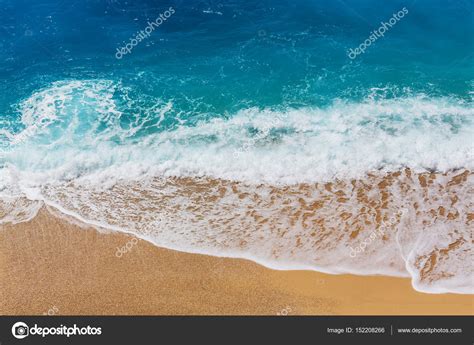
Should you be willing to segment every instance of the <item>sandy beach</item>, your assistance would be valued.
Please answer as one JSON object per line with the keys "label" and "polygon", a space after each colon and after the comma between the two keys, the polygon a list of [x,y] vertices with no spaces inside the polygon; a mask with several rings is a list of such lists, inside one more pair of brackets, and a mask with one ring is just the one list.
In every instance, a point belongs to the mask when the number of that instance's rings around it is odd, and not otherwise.
{"label": "sandy beach", "polygon": [[[125,234],[98,231],[92,228],[76,225],[52,215],[44,207],[32,221],[0,227],[0,315],[34,315],[50,314],[65,315],[176,315],[183,314],[206,315],[336,315],[340,314],[353,315],[474,315],[474,295],[424,294],[413,290],[409,279],[378,276],[330,275],[309,271],[276,271],[246,260],[214,257],[180,252],[159,248],[143,240],[137,240]],[[123,247],[125,251],[121,253],[116,250]]]}

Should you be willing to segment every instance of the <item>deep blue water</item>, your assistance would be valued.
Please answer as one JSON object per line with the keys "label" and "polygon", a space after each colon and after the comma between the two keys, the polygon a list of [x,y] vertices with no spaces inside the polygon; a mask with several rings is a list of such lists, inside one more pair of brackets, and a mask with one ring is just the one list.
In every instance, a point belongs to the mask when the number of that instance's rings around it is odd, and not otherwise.
{"label": "deep blue water", "polygon": [[[255,1],[144,1],[108,0],[85,1],[43,0],[35,1],[1,0],[0,5],[1,24],[0,39],[0,105],[3,115],[8,112],[8,107],[38,89],[58,80],[98,78],[119,81],[139,94],[176,102],[190,116],[198,116],[204,112],[220,115],[250,106],[269,107],[318,105],[326,104],[336,98],[359,98],[367,96],[374,87],[390,87],[396,96],[409,89],[412,93],[449,94],[467,97],[473,78],[473,3],[469,1],[379,1],[368,0],[344,1],[289,0]],[[353,61],[347,57],[347,50],[361,44],[370,33],[404,6],[410,12],[361,56]],[[177,12],[121,60],[114,58],[115,51],[171,5]]]}
{"label": "deep blue water", "polygon": [[[325,132],[345,134],[349,141],[354,137],[354,128],[367,128],[367,135],[374,128],[381,132],[372,134],[376,140],[386,141],[381,135],[403,138],[416,126],[418,138],[435,127],[439,132],[433,142],[464,130],[472,131],[472,117],[468,110],[471,105],[473,88],[473,5],[471,1],[396,0],[383,2],[372,0],[340,1],[304,0],[238,1],[141,1],[107,0],[70,1],[60,0],[0,0],[0,141],[9,154],[2,162],[31,168],[33,164],[24,159],[22,164],[14,160],[31,145],[46,145],[47,149],[61,151],[71,146],[87,148],[86,133],[102,138],[102,142],[119,144],[130,141],[137,142],[154,135],[208,122],[212,119],[230,120],[241,112],[251,109],[249,122],[236,129],[229,125],[223,137],[216,127],[213,132],[177,135],[172,139],[179,146],[215,143],[217,151],[233,145],[235,150],[242,146],[241,133],[248,138],[261,134],[256,140],[273,153],[278,142],[282,148],[299,135],[305,135],[304,145],[316,137],[320,146],[328,141],[319,134]],[[462,164],[458,158],[454,161],[407,157],[401,160],[398,153],[388,157],[380,157],[366,164],[367,170],[396,162],[435,169]],[[348,58],[348,51],[357,47],[385,22],[405,7],[407,14],[354,59]],[[173,14],[120,60],[115,53],[169,8],[173,8]],[[264,117],[261,112],[272,111],[266,118],[303,109],[307,116],[307,129],[295,124],[300,115],[284,115],[288,125],[265,129],[251,118]],[[352,116],[353,105],[394,100],[394,104],[376,103]],[[166,153],[157,162],[176,161],[186,156]],[[342,130],[332,123],[328,114],[341,118],[345,126]],[[315,161],[337,159],[348,164],[346,158],[330,154]],[[89,90],[95,90],[87,102],[82,98]],[[402,144],[409,148],[413,143],[402,139]],[[376,149],[391,152],[390,147]]]}

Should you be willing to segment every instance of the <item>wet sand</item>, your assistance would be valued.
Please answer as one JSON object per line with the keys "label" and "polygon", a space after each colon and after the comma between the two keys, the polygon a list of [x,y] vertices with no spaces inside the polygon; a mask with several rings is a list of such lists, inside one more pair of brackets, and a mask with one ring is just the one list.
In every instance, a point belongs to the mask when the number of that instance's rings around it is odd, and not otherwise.
{"label": "wet sand", "polygon": [[[125,234],[98,231],[91,228],[81,227],[51,215],[44,208],[32,221],[0,227],[0,315],[41,315],[45,313],[63,315],[167,315],[186,314],[213,315],[218,314],[299,315],[303,314],[320,315],[346,314],[351,315],[474,315],[474,295],[426,294],[415,291],[412,287],[409,279],[377,276],[330,275],[309,271],[274,271],[247,260],[211,257],[204,255],[190,254],[159,248],[145,241],[137,241]],[[129,242],[130,251],[117,255],[117,247],[124,247]]]}

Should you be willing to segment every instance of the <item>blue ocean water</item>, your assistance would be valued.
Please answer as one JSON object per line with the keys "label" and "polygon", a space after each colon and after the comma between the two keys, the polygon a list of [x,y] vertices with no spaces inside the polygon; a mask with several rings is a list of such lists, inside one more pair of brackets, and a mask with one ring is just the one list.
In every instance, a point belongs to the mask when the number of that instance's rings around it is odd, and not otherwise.
{"label": "blue ocean water", "polygon": [[[120,181],[136,182],[159,177],[208,177],[257,185],[284,186],[361,178],[374,171],[391,172],[409,168],[416,172],[448,172],[460,169],[474,170],[473,142],[474,48],[474,2],[466,0],[449,1],[433,0],[380,1],[372,0],[234,0],[224,1],[202,0],[149,1],[113,0],[0,0],[0,197],[6,200],[19,197],[53,204],[64,212],[81,213],[82,220],[90,219],[131,229],[137,225],[119,212],[104,220],[90,210],[109,210],[114,205],[101,208],[97,199],[69,190],[75,201],[68,204],[66,191],[53,195],[51,186],[77,183],[81,186],[112,187]],[[7,222],[34,214],[39,206],[21,202],[10,206]],[[179,239],[163,239],[160,234],[151,236],[157,244],[178,247]],[[181,241],[190,252],[206,241]],[[464,284],[461,288],[447,284],[439,291],[467,291]],[[348,54],[365,43],[365,51],[355,57]]]}
{"label": "blue ocean water", "polygon": [[[44,0],[37,1],[1,0],[0,7],[2,21],[0,61],[0,106],[2,117],[19,117],[9,107],[40,89],[60,80],[104,79],[122,83],[124,87],[130,88],[143,107],[151,107],[159,100],[165,103],[172,100],[174,108],[164,123],[151,130],[160,130],[176,124],[177,113],[182,113],[181,119],[193,124],[204,117],[222,117],[248,107],[289,107],[322,106],[329,104],[336,98],[360,100],[372,94],[374,88],[388,89],[383,96],[394,97],[422,93],[432,96],[450,95],[469,100],[473,77],[473,4],[469,1],[390,1],[383,4],[372,0],[338,1],[299,0],[295,1],[135,1],[113,0],[80,1]],[[121,60],[115,58],[116,50],[171,6],[177,11],[145,40]],[[405,17],[355,60],[348,59],[347,52],[367,39],[370,33],[404,7],[410,11]]]}
{"label": "blue ocean water", "polygon": [[[415,126],[423,126],[422,113],[430,107],[440,107],[436,117],[426,123],[438,122],[454,131],[471,125],[471,119],[446,109],[447,105],[465,109],[471,104],[473,83],[473,4],[468,1],[455,1],[448,4],[442,1],[391,1],[381,5],[376,1],[364,0],[350,1],[140,1],[104,0],[75,2],[42,0],[35,1],[1,0],[0,7],[2,22],[0,60],[0,107],[3,147],[10,145],[11,139],[41,117],[47,133],[30,135],[28,140],[48,143],[64,134],[74,112],[83,113],[78,120],[81,124],[73,131],[78,137],[69,139],[82,146],[82,132],[91,130],[91,123],[103,122],[92,131],[104,132],[112,116],[116,133],[105,141],[139,140],[154,134],[217,119],[231,119],[242,111],[272,110],[276,113],[299,109],[334,107],[336,101],[348,102],[347,110],[368,101],[382,102],[405,99],[396,104],[403,107],[408,103],[420,119],[411,120]],[[86,85],[70,91],[80,97],[85,90],[97,84],[103,93],[93,101],[99,103],[111,97],[116,115],[107,114],[108,108],[99,113],[81,103],[67,104],[59,122],[51,119],[60,110],[39,105],[44,99],[27,100],[35,93],[49,88],[50,97],[62,98],[57,85],[84,81]],[[381,112],[375,108],[354,124],[373,125],[386,134],[395,133],[404,116],[386,109],[394,104],[386,104]],[[297,131],[286,115],[288,125],[263,130],[250,119],[236,135],[250,138],[261,132],[271,142],[283,140]],[[405,7],[408,13],[356,59],[348,59],[348,51],[359,46],[377,29]],[[171,6],[175,12],[129,53],[118,60],[115,53]],[[204,143],[219,141],[218,134],[207,132],[200,135]],[[25,120],[24,107],[33,109],[35,119]],[[234,145],[233,152],[241,150],[243,143],[221,143]],[[423,110],[415,110],[417,98],[425,104]],[[384,157],[381,162],[370,162],[368,168],[383,164]],[[328,121],[323,113],[316,121]],[[182,138],[195,143],[198,138]],[[314,127],[308,126],[307,131],[316,132]],[[427,168],[437,169],[436,163]]]}

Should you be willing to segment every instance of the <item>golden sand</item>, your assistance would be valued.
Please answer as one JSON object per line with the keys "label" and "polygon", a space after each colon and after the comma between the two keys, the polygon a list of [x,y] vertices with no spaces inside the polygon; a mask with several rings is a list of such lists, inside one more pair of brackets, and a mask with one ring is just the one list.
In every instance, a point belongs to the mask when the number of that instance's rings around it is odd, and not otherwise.
{"label": "golden sand", "polygon": [[122,247],[133,238],[125,234],[99,232],[95,229],[80,227],[50,214],[44,209],[30,222],[6,226],[0,229],[0,315],[26,314],[39,315],[46,313],[65,315],[144,314],[148,315],[179,314],[263,314],[316,315],[351,314],[368,315],[375,314],[398,315],[447,314],[474,315],[474,296],[449,294],[440,295],[419,293],[412,288],[409,279],[373,276],[330,275],[309,271],[274,271],[247,260],[211,257],[204,255],[190,254],[159,248],[141,239],[120,257],[116,257],[117,247]]}
{"label": "golden sand", "polygon": [[[207,248],[219,253],[238,252],[280,263],[294,259],[307,265],[335,270],[342,265],[360,267],[367,272],[377,265],[377,272],[406,272],[407,267],[417,278],[414,284],[427,291],[456,284],[474,274],[470,256],[472,247],[470,230],[474,224],[473,199],[474,172],[464,169],[455,170],[444,173],[416,173],[407,168],[396,172],[372,171],[362,178],[350,180],[334,180],[324,183],[282,185],[256,184],[203,177],[158,177],[142,180],[124,180],[102,189],[75,180],[59,184],[45,185],[40,192],[50,205],[56,204],[84,219],[112,225],[163,241],[178,243],[181,248],[192,247]],[[29,219],[30,213],[23,215],[21,211],[36,210],[42,203],[24,199],[19,202],[0,204],[0,219],[2,213],[11,218]],[[356,258],[357,252],[365,252]]]}

